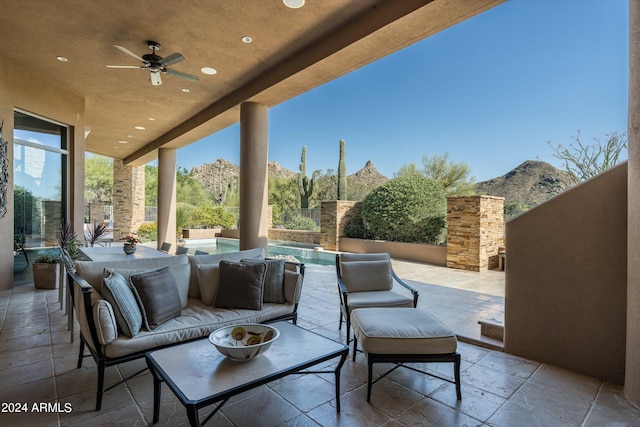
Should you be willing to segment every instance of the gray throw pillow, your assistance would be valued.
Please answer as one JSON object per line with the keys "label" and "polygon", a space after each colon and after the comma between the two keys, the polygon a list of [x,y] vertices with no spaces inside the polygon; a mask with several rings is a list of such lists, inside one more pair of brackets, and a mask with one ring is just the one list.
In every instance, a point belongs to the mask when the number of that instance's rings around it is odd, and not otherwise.
{"label": "gray throw pillow", "polygon": [[246,264],[226,261],[220,261],[219,281],[218,290],[215,299],[214,306],[220,308],[233,308],[257,310],[262,310],[264,280],[267,267],[266,262],[258,262],[250,264]]}
{"label": "gray throw pillow", "polygon": [[142,314],[135,297],[126,279],[121,275],[117,273],[113,273],[103,279],[102,294],[103,298],[111,304],[116,321],[118,327],[123,334],[131,338],[138,334],[142,325]]}
{"label": "gray throw pillow", "polygon": [[267,269],[265,275],[265,282],[263,296],[263,302],[268,303],[285,303],[284,292],[284,279],[285,261],[278,259],[261,260],[257,259],[244,259],[240,262],[249,264],[259,262],[265,262],[267,265]]}
{"label": "gray throw pillow", "polygon": [[181,302],[174,276],[172,275],[169,265],[159,269],[131,275],[130,281],[136,292],[143,316],[145,327],[149,330],[155,329],[163,323],[181,315]]}

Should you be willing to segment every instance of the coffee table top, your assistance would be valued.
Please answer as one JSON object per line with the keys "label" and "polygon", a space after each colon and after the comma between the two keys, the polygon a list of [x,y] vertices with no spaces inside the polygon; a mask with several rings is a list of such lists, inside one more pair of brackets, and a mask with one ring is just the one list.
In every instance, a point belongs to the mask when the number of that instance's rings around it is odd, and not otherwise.
{"label": "coffee table top", "polygon": [[137,249],[135,253],[131,254],[126,254],[124,253],[122,244],[116,244],[106,247],[99,246],[91,247],[85,247],[79,248],[83,255],[92,261],[96,261],[100,262],[105,261],[119,261],[148,258],[157,258],[170,257],[173,255],[142,245],[137,245]]}
{"label": "coffee table top", "polygon": [[254,359],[244,362],[237,362],[226,358],[206,339],[194,341],[147,353],[147,359],[153,364],[156,371],[166,381],[183,403],[194,403],[206,400],[211,401],[246,390],[337,356],[348,351],[347,346],[286,322],[270,324],[279,330],[280,336],[265,353]]}

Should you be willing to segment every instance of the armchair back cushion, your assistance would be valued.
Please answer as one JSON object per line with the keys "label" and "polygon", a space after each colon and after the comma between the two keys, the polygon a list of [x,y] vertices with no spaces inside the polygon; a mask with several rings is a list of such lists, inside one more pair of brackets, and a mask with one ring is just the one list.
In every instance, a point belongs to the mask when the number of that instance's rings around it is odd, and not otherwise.
{"label": "armchair back cushion", "polygon": [[343,281],[349,292],[380,291],[391,290],[393,285],[392,269],[390,261],[378,260],[380,261],[357,261],[341,262],[341,273]]}

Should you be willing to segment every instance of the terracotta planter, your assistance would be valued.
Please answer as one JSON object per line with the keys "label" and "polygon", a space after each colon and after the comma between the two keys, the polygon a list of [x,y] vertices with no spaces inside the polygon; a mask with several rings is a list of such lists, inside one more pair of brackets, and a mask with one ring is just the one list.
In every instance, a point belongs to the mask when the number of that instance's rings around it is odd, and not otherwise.
{"label": "terracotta planter", "polygon": [[56,289],[58,285],[60,273],[60,265],[52,263],[32,263],[33,271],[35,289]]}

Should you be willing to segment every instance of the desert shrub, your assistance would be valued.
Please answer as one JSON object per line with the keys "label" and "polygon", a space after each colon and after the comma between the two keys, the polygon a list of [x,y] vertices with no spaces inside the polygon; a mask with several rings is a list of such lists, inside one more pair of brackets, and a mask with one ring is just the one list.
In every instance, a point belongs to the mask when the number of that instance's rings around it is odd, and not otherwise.
{"label": "desert shrub", "polygon": [[215,227],[230,228],[236,224],[236,219],[234,215],[226,211],[224,207],[220,206],[214,206],[209,203],[197,207],[193,211],[192,218],[189,223],[189,227],[194,228],[217,228]]}
{"label": "desert shrub", "polygon": [[318,231],[319,229],[315,222],[312,218],[306,217],[298,215],[291,218],[285,225],[285,229],[295,230],[299,230]]}
{"label": "desert shrub", "polygon": [[371,191],[363,200],[362,217],[367,230],[371,231],[371,237],[377,239],[404,242],[439,244],[444,243],[446,227],[446,199],[445,192],[441,185],[421,175],[411,174],[392,179]]}
{"label": "desert shrub", "polygon": [[142,242],[157,241],[157,222],[148,222],[143,224],[138,228],[137,233],[138,239]]}
{"label": "desert shrub", "polygon": [[353,218],[345,224],[344,232],[346,237],[353,238],[364,239],[368,239],[372,238],[371,232],[367,228],[362,218]]}

